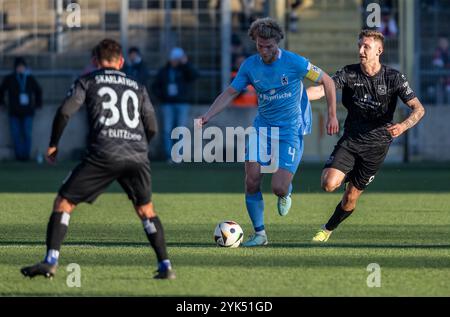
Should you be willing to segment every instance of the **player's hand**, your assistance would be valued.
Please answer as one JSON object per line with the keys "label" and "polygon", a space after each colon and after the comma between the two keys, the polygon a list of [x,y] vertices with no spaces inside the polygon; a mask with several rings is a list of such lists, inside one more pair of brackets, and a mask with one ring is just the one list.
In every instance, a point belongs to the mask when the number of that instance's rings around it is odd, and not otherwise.
{"label": "player's hand", "polygon": [[327,134],[331,136],[332,135],[337,134],[339,131],[339,123],[337,119],[337,117],[329,117],[327,121],[327,125],[326,126],[327,130]]}
{"label": "player's hand", "polygon": [[201,128],[208,123],[209,119],[206,115],[204,115],[196,119],[196,126],[197,128]]}
{"label": "player's hand", "polygon": [[406,131],[406,127],[402,124],[400,123],[396,123],[398,124],[389,125],[387,128],[388,132],[390,133],[393,138],[397,138],[398,137]]}
{"label": "player's hand", "polygon": [[58,151],[57,148],[58,147],[50,147],[47,149],[46,160],[49,164],[55,164],[56,160],[56,156]]}

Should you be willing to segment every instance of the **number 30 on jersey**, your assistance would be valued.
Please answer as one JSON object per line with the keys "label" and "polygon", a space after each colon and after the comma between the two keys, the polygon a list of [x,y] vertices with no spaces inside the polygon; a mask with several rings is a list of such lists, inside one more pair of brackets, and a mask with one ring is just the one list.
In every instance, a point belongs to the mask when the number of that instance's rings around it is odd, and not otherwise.
{"label": "number 30 on jersey", "polygon": [[[139,119],[138,98],[135,92],[129,89],[125,91],[122,95],[120,105],[120,111],[117,105],[118,97],[116,92],[112,88],[108,87],[103,87],[97,91],[100,97],[107,95],[109,96],[109,100],[102,103],[103,110],[108,110],[111,112],[111,116],[107,117],[103,114],[98,121],[108,127],[112,126],[118,123],[120,119],[121,113],[124,123],[131,129],[135,129],[139,124]],[[133,109],[133,118],[130,118],[128,111],[128,103],[131,98]]]}

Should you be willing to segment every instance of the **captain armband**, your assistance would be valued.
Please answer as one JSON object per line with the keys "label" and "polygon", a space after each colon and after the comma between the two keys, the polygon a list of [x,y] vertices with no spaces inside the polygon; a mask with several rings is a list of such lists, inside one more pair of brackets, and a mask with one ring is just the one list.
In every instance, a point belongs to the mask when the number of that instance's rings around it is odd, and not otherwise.
{"label": "captain armband", "polygon": [[308,65],[308,71],[305,77],[315,83],[318,83],[322,77],[323,73],[323,71],[318,67],[310,63]]}

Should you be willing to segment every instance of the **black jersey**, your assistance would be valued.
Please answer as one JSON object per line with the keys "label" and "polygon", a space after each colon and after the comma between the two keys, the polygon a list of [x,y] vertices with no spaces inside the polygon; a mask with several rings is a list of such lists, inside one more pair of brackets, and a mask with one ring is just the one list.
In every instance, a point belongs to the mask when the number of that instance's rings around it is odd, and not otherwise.
{"label": "black jersey", "polygon": [[359,64],[345,66],[332,77],[335,83],[337,89],[342,89],[342,102],[348,112],[344,127],[344,137],[358,142],[370,144],[386,144],[391,142],[392,138],[386,128],[388,124],[392,122],[397,103],[397,98],[400,97],[403,102],[406,103],[416,97],[415,92],[411,89],[405,76],[396,70],[382,64],[381,70],[375,75],[370,77],[363,73]]}
{"label": "black jersey", "polygon": [[56,146],[70,117],[84,105],[87,111],[89,127],[88,156],[111,162],[118,161],[144,162],[148,160],[148,144],[152,136],[156,133],[157,127],[154,109],[149,98],[146,88],[122,72],[112,69],[99,69],[76,80],[56,114],[53,124],[50,146]]}

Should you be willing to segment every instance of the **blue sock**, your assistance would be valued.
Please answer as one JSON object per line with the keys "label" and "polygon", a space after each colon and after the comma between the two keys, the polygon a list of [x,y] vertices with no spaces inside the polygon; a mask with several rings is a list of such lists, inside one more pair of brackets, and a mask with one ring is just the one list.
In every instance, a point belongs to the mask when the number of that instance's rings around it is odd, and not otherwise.
{"label": "blue sock", "polygon": [[44,262],[48,264],[55,265],[59,264],[58,263],[59,255],[59,251],[57,250],[49,249],[44,259]]}
{"label": "blue sock", "polygon": [[261,191],[256,193],[254,194],[246,194],[245,198],[246,200],[246,204],[247,210],[252,222],[255,232],[261,231],[265,229],[264,224],[264,203]]}
{"label": "blue sock", "polygon": [[166,270],[171,269],[171,264],[170,260],[164,260],[158,263],[158,270],[161,272],[168,271]]}

